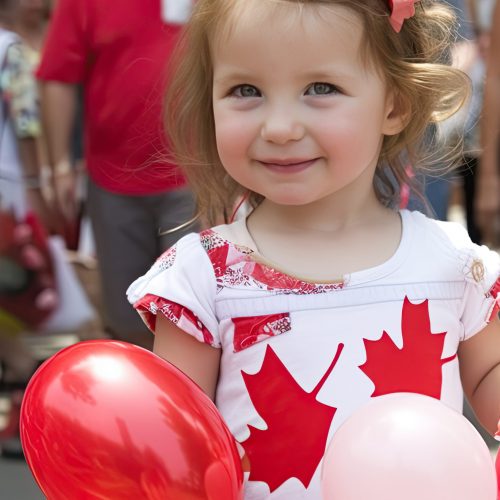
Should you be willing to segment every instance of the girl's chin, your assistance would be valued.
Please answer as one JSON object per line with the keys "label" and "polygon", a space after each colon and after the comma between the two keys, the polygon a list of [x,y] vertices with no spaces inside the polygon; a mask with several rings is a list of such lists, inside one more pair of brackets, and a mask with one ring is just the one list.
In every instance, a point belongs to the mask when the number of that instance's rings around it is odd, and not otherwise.
{"label": "girl's chin", "polygon": [[263,194],[264,198],[277,205],[286,206],[305,206],[320,200],[314,197],[309,193],[300,194],[286,193],[280,195],[267,193],[269,194]]}

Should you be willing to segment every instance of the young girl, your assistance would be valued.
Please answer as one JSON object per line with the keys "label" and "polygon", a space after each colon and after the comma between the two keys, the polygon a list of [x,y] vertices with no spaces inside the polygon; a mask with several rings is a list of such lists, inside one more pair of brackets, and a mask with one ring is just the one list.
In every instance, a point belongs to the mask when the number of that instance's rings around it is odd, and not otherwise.
{"label": "young girl", "polygon": [[452,15],[438,2],[423,0],[419,2],[374,0],[199,0],[180,47],[181,58],[168,104],[173,142],[190,176],[202,215],[211,221],[231,209],[240,195],[246,196],[252,209],[246,218],[184,237],[129,288],[129,298],[155,335],[155,352],[183,370],[213,398],[240,446],[244,468],[248,472],[245,498],[319,498],[320,466],[326,445],[341,423],[372,397],[395,392],[415,392],[437,398],[461,412],[463,389],[484,425],[494,433],[500,413],[500,326],[497,316],[500,264],[498,254],[473,244],[461,226],[430,220],[420,213],[393,209],[397,201],[394,184],[403,182],[407,157],[417,166],[420,140],[428,123],[445,118],[461,106],[469,91],[465,76],[444,65]]}

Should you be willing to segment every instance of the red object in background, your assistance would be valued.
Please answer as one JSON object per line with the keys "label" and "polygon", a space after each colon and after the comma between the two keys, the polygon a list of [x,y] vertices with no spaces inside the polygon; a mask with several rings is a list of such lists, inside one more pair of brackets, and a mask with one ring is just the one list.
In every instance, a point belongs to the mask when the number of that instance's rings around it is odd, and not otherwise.
{"label": "red object in background", "polygon": [[59,352],[43,364],[32,378],[26,390],[21,411],[21,439],[26,459],[39,486],[49,500],[104,498],[111,500],[117,499],[234,500],[242,498],[243,476],[239,457],[234,440],[213,403],[194,382],[173,366],[147,350],[122,342],[107,340],[92,340],[78,343]]}
{"label": "red object in background", "polygon": [[168,62],[177,42],[182,26],[178,24],[165,24],[160,15],[162,0],[121,0],[115,9],[101,0],[59,0],[53,11],[36,77],[41,80],[73,84],[82,82],[84,110],[84,136],[86,169],[94,183],[107,191],[119,194],[136,195],[153,194],[180,188],[186,183],[176,166],[167,162],[164,155],[157,154],[165,150],[165,133],[161,121],[164,90],[169,79]]}
{"label": "red object in background", "polygon": [[[56,287],[52,257],[49,250],[46,231],[34,213],[28,213],[24,221],[18,221],[12,212],[0,211],[0,257],[5,262],[10,262],[11,267],[15,266],[26,271],[26,278],[18,290],[0,292],[0,308],[21,322],[28,328],[36,329],[53,313],[58,304],[56,295]],[[40,299],[48,290],[56,298],[49,303],[40,303]],[[27,255],[33,256],[35,253],[36,258],[34,262],[29,262]]]}
{"label": "red object in background", "polygon": [[81,219],[82,215],[81,210],[73,220],[64,220],[63,227],[63,235],[67,250],[78,251],[79,242],[81,225]]}

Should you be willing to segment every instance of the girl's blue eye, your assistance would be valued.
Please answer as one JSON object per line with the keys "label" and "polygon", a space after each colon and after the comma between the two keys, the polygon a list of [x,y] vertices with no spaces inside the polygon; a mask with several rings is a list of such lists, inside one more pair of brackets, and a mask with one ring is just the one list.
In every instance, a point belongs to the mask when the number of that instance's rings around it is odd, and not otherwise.
{"label": "girl's blue eye", "polygon": [[327,95],[332,94],[337,92],[337,88],[333,85],[328,83],[320,82],[316,82],[309,86],[306,91],[306,95]]}
{"label": "girl's blue eye", "polygon": [[231,90],[231,94],[237,97],[243,98],[260,97],[261,95],[259,90],[255,87],[251,85],[247,84],[243,84],[236,87]]}

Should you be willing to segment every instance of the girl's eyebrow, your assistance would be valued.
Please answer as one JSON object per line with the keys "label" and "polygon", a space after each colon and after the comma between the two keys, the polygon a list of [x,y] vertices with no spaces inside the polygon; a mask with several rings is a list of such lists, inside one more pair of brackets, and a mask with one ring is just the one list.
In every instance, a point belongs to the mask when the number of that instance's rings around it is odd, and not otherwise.
{"label": "girl's eyebrow", "polygon": [[214,83],[223,84],[238,82],[242,82],[250,80],[257,80],[255,73],[251,72],[245,72],[236,70],[234,71],[223,71],[219,77],[214,78]]}
{"label": "girl's eyebrow", "polygon": [[335,79],[346,80],[353,77],[353,74],[347,70],[342,69],[337,67],[332,67],[331,69],[321,70],[314,70],[306,72],[301,75],[304,79],[313,81],[317,81]]}
{"label": "girl's eyebrow", "polygon": [[[346,81],[353,77],[348,72],[338,71],[311,71],[299,75],[300,79],[308,82],[319,81],[327,81],[331,80],[340,81]],[[219,84],[225,84],[237,82],[255,81],[259,79],[256,73],[250,71],[246,72],[242,71],[224,71],[219,77],[214,78],[213,82]]]}
{"label": "girl's eyebrow", "polygon": [[[348,68],[344,68],[343,65],[332,64],[330,67],[329,65],[302,71],[298,76],[305,79],[316,80],[335,78],[349,78],[353,77],[353,71]],[[256,78],[257,72],[247,68],[241,67],[237,65],[222,64],[220,69],[217,71],[221,76],[214,81],[220,81],[230,79],[236,80],[241,79]]]}

